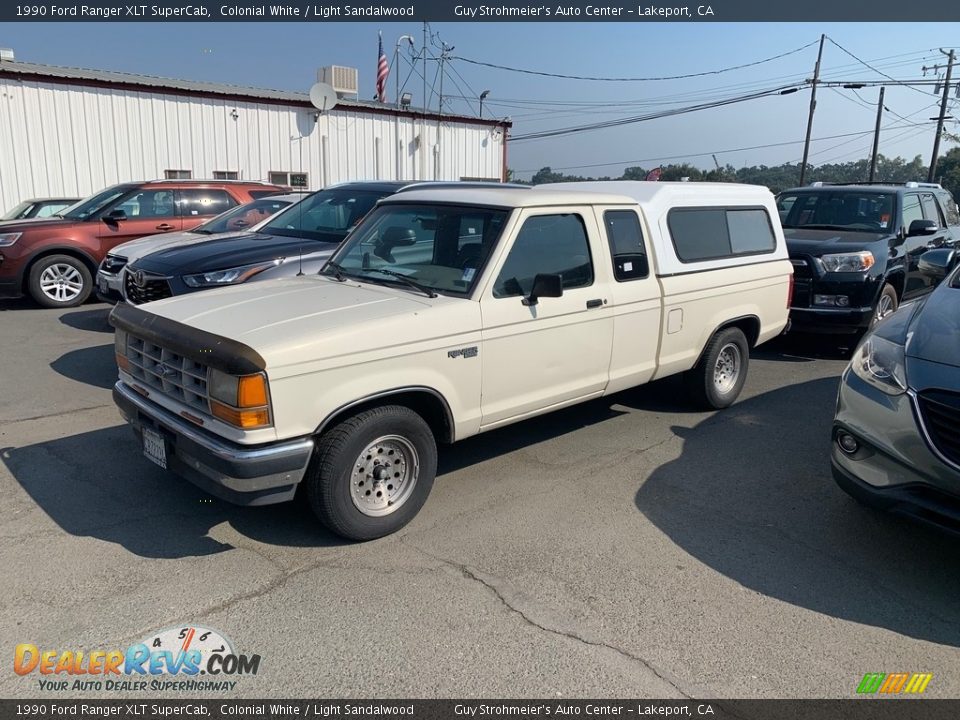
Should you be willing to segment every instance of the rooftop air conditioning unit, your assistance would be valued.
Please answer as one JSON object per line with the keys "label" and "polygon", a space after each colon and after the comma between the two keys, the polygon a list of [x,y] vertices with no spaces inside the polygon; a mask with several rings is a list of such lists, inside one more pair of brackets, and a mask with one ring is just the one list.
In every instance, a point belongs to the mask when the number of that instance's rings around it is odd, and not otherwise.
{"label": "rooftop air conditioning unit", "polygon": [[0,48],[0,61],[15,61],[15,54],[13,49],[9,48]]}
{"label": "rooftop air conditioning unit", "polygon": [[358,95],[358,71],[356,68],[340,66],[329,66],[321,68],[318,72],[318,81],[332,86],[339,97],[354,96]]}

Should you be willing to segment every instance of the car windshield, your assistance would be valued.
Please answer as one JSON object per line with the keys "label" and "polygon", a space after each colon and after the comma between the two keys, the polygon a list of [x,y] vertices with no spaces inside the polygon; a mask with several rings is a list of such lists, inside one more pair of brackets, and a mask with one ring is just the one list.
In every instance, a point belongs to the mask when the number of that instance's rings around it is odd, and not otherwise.
{"label": "car windshield", "polygon": [[32,203],[28,201],[25,201],[20,203],[1,217],[0,220],[12,220],[20,218],[32,207]]}
{"label": "car windshield", "polygon": [[777,197],[777,205],[783,227],[871,232],[890,232],[895,226],[894,216],[895,194],[866,191],[824,191],[811,192],[783,193]]}
{"label": "car windshield", "polygon": [[59,217],[74,220],[84,220],[96,216],[109,205],[136,187],[129,185],[118,185],[106,189],[77,203],[58,214]]}
{"label": "car windshield", "polygon": [[361,279],[365,281],[407,287],[411,286],[395,275],[402,275],[420,286],[439,293],[464,295],[470,292],[491,250],[495,246],[508,216],[507,210],[441,205],[388,204],[377,208],[351,235],[321,273],[333,277]]}
{"label": "car windshield", "polygon": [[289,200],[265,198],[235,207],[194,228],[190,232],[202,234],[210,234],[246,230],[262,222],[291,204]]}
{"label": "car windshield", "polygon": [[371,210],[378,200],[390,193],[365,190],[354,190],[344,188],[323,190],[308,196],[303,200],[278,215],[262,227],[261,231],[269,234],[302,238],[331,242],[340,242],[357,223]]}

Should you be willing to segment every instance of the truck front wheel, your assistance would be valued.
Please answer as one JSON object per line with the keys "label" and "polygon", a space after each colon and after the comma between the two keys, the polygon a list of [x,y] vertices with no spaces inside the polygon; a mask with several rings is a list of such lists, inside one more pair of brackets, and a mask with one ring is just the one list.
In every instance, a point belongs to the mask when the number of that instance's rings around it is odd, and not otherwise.
{"label": "truck front wheel", "polygon": [[714,409],[721,409],[729,406],[737,399],[745,382],[749,361],[749,346],[744,334],[739,328],[729,327],[719,331],[710,339],[698,364],[686,374],[687,386],[695,402],[699,405]]}
{"label": "truck front wheel", "polygon": [[313,512],[330,531],[347,539],[361,541],[382,537],[401,529],[419,512],[431,490],[437,467],[437,449],[433,433],[422,417],[407,407],[394,405],[372,408],[345,419],[320,437],[304,480],[307,498]]}

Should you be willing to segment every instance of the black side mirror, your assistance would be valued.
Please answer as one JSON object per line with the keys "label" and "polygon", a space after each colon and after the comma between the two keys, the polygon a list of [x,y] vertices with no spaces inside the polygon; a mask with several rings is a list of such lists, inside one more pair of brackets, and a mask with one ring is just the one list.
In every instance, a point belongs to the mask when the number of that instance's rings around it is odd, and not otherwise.
{"label": "black side mirror", "polygon": [[931,235],[937,232],[939,228],[936,222],[932,220],[922,219],[911,221],[908,231],[908,236],[918,236]]}
{"label": "black side mirror", "polygon": [[537,274],[534,279],[533,286],[529,295],[522,300],[523,305],[528,306],[532,306],[537,304],[540,297],[559,297],[563,295],[562,279],[560,274]]}
{"label": "black side mirror", "polygon": [[119,208],[111,211],[107,214],[101,218],[106,222],[116,222],[124,220],[127,220],[127,216],[124,210]]}
{"label": "black side mirror", "polygon": [[957,262],[957,251],[949,248],[944,248],[926,251],[920,258],[918,266],[921,273],[939,282],[950,272]]}

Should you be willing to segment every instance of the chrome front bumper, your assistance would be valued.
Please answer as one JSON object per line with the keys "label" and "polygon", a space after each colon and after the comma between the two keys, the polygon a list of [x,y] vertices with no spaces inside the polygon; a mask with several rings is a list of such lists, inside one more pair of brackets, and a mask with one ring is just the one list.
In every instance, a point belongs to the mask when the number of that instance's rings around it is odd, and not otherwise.
{"label": "chrome front bumper", "polygon": [[263,505],[283,502],[293,498],[298,484],[302,480],[313,451],[314,441],[311,436],[257,446],[244,446],[229,442],[198,427],[145,399],[122,382],[117,382],[113,389],[113,398],[124,418],[130,423],[141,442],[144,427],[159,432],[164,441],[168,469],[184,477],[202,489],[228,502],[243,505]]}

